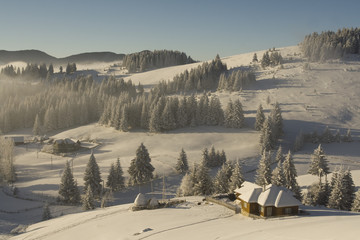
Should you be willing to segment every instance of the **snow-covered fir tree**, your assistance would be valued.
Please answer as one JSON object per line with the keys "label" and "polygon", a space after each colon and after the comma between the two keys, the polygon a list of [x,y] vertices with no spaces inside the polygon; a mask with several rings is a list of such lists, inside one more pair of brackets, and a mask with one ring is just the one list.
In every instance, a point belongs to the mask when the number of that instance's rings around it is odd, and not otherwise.
{"label": "snow-covered fir tree", "polygon": [[213,183],[210,174],[209,169],[207,163],[207,161],[203,158],[200,165],[199,166],[197,170],[196,168],[196,181],[194,185],[194,194],[197,195],[209,195],[213,193]]}
{"label": "snow-covered fir tree", "polygon": [[35,120],[34,122],[33,129],[32,131],[34,135],[41,135],[42,133],[42,126],[40,121],[39,114],[36,114]]}
{"label": "snow-covered fir tree", "polygon": [[257,54],[255,53],[254,53],[252,61],[253,63],[258,62]]}
{"label": "snow-covered fir tree", "polygon": [[311,157],[311,161],[310,166],[308,172],[310,174],[315,175],[319,177],[319,181],[321,182],[321,177],[326,175],[329,174],[329,169],[325,153],[323,149],[320,144],[314,151],[314,152]]}
{"label": "snow-covered fir tree", "polygon": [[176,128],[176,121],[173,110],[172,105],[171,107],[172,101],[167,100],[165,107],[161,115],[161,126],[162,130],[167,131],[171,130]]}
{"label": "snow-covered fir tree", "polygon": [[234,121],[232,121],[234,109],[232,100],[230,99],[225,110],[224,115],[225,115],[224,118],[224,123],[225,127],[231,128],[232,126],[232,122]]}
{"label": "snow-covered fir tree", "polygon": [[232,121],[233,119],[233,127],[236,128],[240,128],[244,127],[245,120],[242,105],[239,99],[237,99],[234,101],[233,108],[234,111]]}
{"label": "snow-covered fir tree", "polygon": [[126,106],[123,106],[121,111],[121,115],[119,127],[119,130],[123,132],[127,132],[129,127],[128,118],[128,110]]}
{"label": "snow-covered fir tree", "polygon": [[178,189],[177,190],[177,196],[190,196],[194,195],[194,184],[193,179],[191,175],[191,173],[187,172],[183,177],[180,185]]}
{"label": "snow-covered fir tree", "polygon": [[254,127],[256,128],[254,129],[258,131],[262,130],[263,125],[265,120],[265,116],[264,114],[262,105],[260,104],[258,107],[256,115],[255,123]]}
{"label": "snow-covered fir tree", "polygon": [[264,150],[261,157],[256,173],[255,181],[257,185],[262,186],[263,186],[267,185],[271,183],[271,170],[270,166],[271,162],[270,154]]}
{"label": "snow-covered fir tree", "polygon": [[355,197],[354,201],[352,205],[351,211],[358,212],[360,212],[360,190],[358,190],[355,195]]}
{"label": "snow-covered fir tree", "polygon": [[150,116],[149,125],[149,130],[152,132],[161,132],[161,111],[160,106],[158,103],[153,109],[151,112]]}
{"label": "snow-covered fir tree", "polygon": [[213,97],[210,98],[209,108],[208,112],[207,125],[213,126],[220,125],[223,123],[224,119],[224,112],[223,112],[219,98],[213,96]]}
{"label": "snow-covered fir tree", "polygon": [[297,199],[301,201],[302,197],[299,185],[298,184],[296,179],[297,175],[297,172],[294,164],[292,155],[290,149],[287,154],[283,163],[283,169],[285,181],[285,187],[292,191]]}
{"label": "snow-covered fir tree", "polygon": [[328,202],[330,194],[330,188],[328,183],[327,182],[323,183],[319,182],[316,182],[314,183],[308,187],[308,191],[307,192],[304,196],[304,203],[307,205],[317,206],[319,205],[326,206]]}
{"label": "snow-covered fir tree", "polygon": [[182,149],[180,153],[179,157],[177,161],[176,166],[175,168],[178,173],[183,174],[187,173],[189,169],[187,158],[186,152],[185,152],[183,148]]}
{"label": "snow-covered fir tree", "polygon": [[228,167],[232,165],[228,164],[223,164],[221,168],[218,171],[214,179],[214,189],[215,193],[228,193],[230,180],[231,175],[229,176],[229,169],[231,173],[231,168]]}
{"label": "snow-covered fir tree", "polygon": [[151,163],[151,159],[148,152],[147,148],[145,147],[143,143],[142,142],[136,151],[136,155],[135,158],[131,161],[130,166],[128,170],[128,172],[130,176],[129,183],[132,185],[138,184],[142,184],[148,182],[152,179],[153,179],[153,174],[154,168]]}
{"label": "snow-covered fir tree", "polygon": [[11,139],[7,139],[0,137],[0,182],[4,181],[8,183],[13,183],[16,181],[17,177],[15,168],[14,163],[14,141]]}
{"label": "snow-covered fir tree", "polygon": [[274,185],[281,186],[285,186],[285,178],[282,165],[282,161],[278,161],[276,168],[273,170],[272,174],[271,183]]}
{"label": "snow-covered fir tree", "polygon": [[330,143],[334,141],[334,137],[331,132],[328,126],[326,126],[326,128],[324,130],[323,134],[321,136],[321,142],[326,143]]}
{"label": "snow-covered fir tree", "polygon": [[100,197],[102,189],[102,187],[101,182],[102,182],[100,170],[95,157],[93,153],[91,153],[91,155],[87,164],[84,176],[84,187],[86,191],[89,188],[91,188],[91,192],[94,197],[96,198]]}
{"label": "snow-covered fir tree", "polygon": [[233,167],[229,185],[229,192],[233,192],[235,189],[240,188],[242,184],[245,180],[243,174],[241,166],[239,162],[240,161],[236,161]]}
{"label": "snow-covered fir tree", "polygon": [[80,193],[75,180],[74,179],[73,174],[70,167],[70,163],[67,161],[65,165],[65,168],[62,175],[60,184],[59,189],[60,200],[65,203],[68,204],[76,204],[80,202]]}
{"label": "snow-covered fir tree", "polygon": [[118,191],[125,188],[123,173],[120,163],[120,159],[118,158],[116,162],[116,164],[112,163],[110,168],[109,173],[106,184],[106,186],[110,188],[112,192]]}
{"label": "snow-covered fir tree", "polygon": [[115,167],[113,163],[112,163],[110,168],[108,177],[107,178],[106,186],[110,188],[113,192],[114,191],[116,187],[115,172]]}
{"label": "snow-covered fir tree", "polygon": [[282,146],[280,144],[276,153],[275,160],[275,162],[283,162],[284,160],[284,158],[282,150]]}
{"label": "snow-covered fir tree", "polygon": [[276,143],[274,140],[272,129],[271,119],[270,118],[266,118],[263,124],[263,125],[260,136],[260,150],[261,154],[263,151],[269,151],[273,149],[275,147]]}
{"label": "snow-covered fir tree", "polygon": [[328,203],[328,207],[343,210],[350,210],[352,206],[355,196],[355,188],[350,171],[345,171],[342,166],[340,169],[336,171],[332,178],[331,183],[332,189],[331,187],[331,192]]}
{"label": "snow-covered fir tree", "polygon": [[210,167],[212,165],[211,160],[209,156],[209,152],[207,148],[204,148],[202,151],[202,155],[201,162],[206,164],[207,167]]}
{"label": "snow-covered fir tree", "polygon": [[42,220],[45,221],[51,219],[52,217],[49,206],[48,202],[47,202],[44,204],[42,216]]}
{"label": "snow-covered fir tree", "polygon": [[279,104],[277,101],[274,105],[273,109],[271,110],[270,115],[272,126],[272,131],[274,139],[278,139],[279,138],[284,134],[283,129],[283,122],[280,105]]}
{"label": "snow-covered fir tree", "polygon": [[84,211],[95,209],[95,202],[93,193],[91,189],[91,187],[88,187],[87,186],[85,195],[82,200],[82,204],[83,210],[86,210]]}

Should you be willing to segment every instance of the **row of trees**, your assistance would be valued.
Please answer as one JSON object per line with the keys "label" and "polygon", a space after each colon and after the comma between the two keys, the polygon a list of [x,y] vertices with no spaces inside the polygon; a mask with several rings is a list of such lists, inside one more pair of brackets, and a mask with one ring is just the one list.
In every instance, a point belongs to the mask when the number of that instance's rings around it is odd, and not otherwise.
{"label": "row of trees", "polygon": [[189,92],[209,90],[215,90],[218,86],[219,78],[221,74],[225,72],[227,68],[226,64],[222,63],[222,62],[218,54],[215,59],[210,62],[205,62],[201,65],[196,68],[191,69],[190,71],[186,70],[182,73],[175,76],[172,81],[161,81],[158,85],[154,87],[154,92],[155,91],[162,95],[167,94],[171,94],[185,92]]}
{"label": "row of trees", "polygon": [[152,69],[166,67],[170,66],[187,64],[195,62],[190,56],[188,56],[183,52],[167,50],[159,50],[151,51],[145,50],[145,51],[129,54],[124,56],[123,63],[123,67],[127,68],[130,74],[137,71],[141,72]]}
{"label": "row of trees", "polygon": [[[312,205],[322,205],[337,209],[344,210],[349,210],[360,211],[358,204],[355,200],[355,188],[353,180],[351,174],[350,170],[346,170],[342,167],[334,171],[332,176],[330,184],[327,179],[327,175],[330,173],[328,164],[325,153],[320,144],[314,151],[311,157],[311,161],[308,173],[319,177],[319,181],[313,184],[309,187],[306,195],[304,200],[305,204]],[[322,181],[322,177],[326,178]]]}
{"label": "row of trees", "polygon": [[114,127],[119,130],[123,131],[127,131],[131,129],[141,128],[155,132],[160,132],[189,126],[208,125],[224,125],[228,127],[233,127],[240,128],[244,126],[244,115],[242,106],[239,100],[229,101],[227,108],[223,111],[219,100],[215,95],[209,98],[208,94],[204,94],[197,100],[195,95],[179,97],[167,97],[163,96],[152,99],[152,95],[147,96],[143,95],[133,100],[126,95],[118,98],[111,98],[105,108],[99,122],[101,124]]}
{"label": "row of trees", "polygon": [[305,57],[308,57],[310,61],[324,61],[329,59],[333,59],[340,58],[345,54],[360,54],[360,28],[342,28],[344,29],[339,29],[336,33],[332,31],[328,31],[320,33],[320,34],[315,32],[312,34],[306,36],[301,44],[301,47]]}
{"label": "row of trees", "polygon": [[220,76],[217,90],[218,90],[239,91],[250,84],[255,82],[256,78],[254,72],[251,71],[237,70],[228,74],[222,73]]}
{"label": "row of trees", "polygon": [[0,81],[0,100],[2,103],[0,107],[0,131],[6,133],[16,129],[34,127],[34,134],[40,134],[52,130],[66,128],[99,120],[104,108],[104,104],[107,104],[109,98],[117,98],[121,95],[125,94],[130,98],[136,97],[136,87],[130,80],[126,82],[122,79],[116,79],[112,77],[105,79],[99,84],[93,80],[91,76],[87,77],[81,76],[71,80],[67,78],[60,79],[53,79],[52,84],[40,83],[35,85],[27,83]]}
{"label": "row of trees", "polygon": [[[266,51],[263,55],[262,59],[261,60],[261,65],[264,69],[265,68],[269,66],[275,66],[279,65],[283,63],[283,59],[281,55],[282,54],[277,51],[273,50],[269,55],[269,51]],[[254,59],[253,60],[254,62]]]}

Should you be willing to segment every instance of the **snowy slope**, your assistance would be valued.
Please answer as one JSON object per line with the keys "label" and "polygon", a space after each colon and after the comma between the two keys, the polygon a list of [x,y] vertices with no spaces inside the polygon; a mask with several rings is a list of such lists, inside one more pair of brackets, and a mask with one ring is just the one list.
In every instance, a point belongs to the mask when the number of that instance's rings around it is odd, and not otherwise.
{"label": "snowy slope", "polygon": [[[335,143],[323,145],[331,170],[342,165],[354,170],[360,169],[360,152],[359,143],[360,121],[360,63],[355,61],[336,61],[324,63],[310,63],[311,70],[303,70],[304,61],[297,46],[279,49],[285,60],[283,68],[279,66],[264,70],[256,65],[251,64],[256,71],[257,83],[241,92],[221,92],[211,93],[218,96],[224,107],[230,99],[239,98],[243,104],[248,128],[237,130],[220,127],[198,127],[181,129],[161,134],[155,134],[139,131],[124,133],[95,124],[91,124],[51,134],[53,138],[96,139],[100,145],[93,151],[102,171],[102,178],[106,179],[110,165],[119,156],[126,177],[128,167],[137,147],[143,142],[148,149],[158,176],[168,176],[167,190],[172,197],[180,180],[180,176],[174,174],[174,166],[182,146],[187,153],[190,165],[201,160],[201,149],[214,145],[217,150],[224,149],[229,160],[239,158],[245,166],[246,178],[252,180],[259,157],[257,148],[259,133],[252,129],[257,107],[261,102],[267,114],[276,100],[280,103],[284,120],[285,136],[281,143],[286,152],[291,147],[299,131],[308,132],[315,130],[321,133],[327,124],[331,129],[339,129],[343,135],[347,128],[351,128],[355,141],[351,143]],[[306,218],[302,217],[290,218],[284,235],[277,225],[286,224],[281,220],[252,221],[239,216],[233,216],[218,220],[206,221],[228,211],[222,208],[208,216],[216,206],[207,206],[199,210],[195,206],[153,211],[145,211],[141,214],[126,211],[127,205],[86,213],[78,217],[74,215],[53,220],[57,223],[43,229],[50,232],[65,228],[69,224],[83,226],[90,229],[109,225],[110,236],[115,233],[110,231],[119,231],[111,220],[96,221],[95,216],[103,211],[111,213],[112,218],[116,216],[119,223],[124,224],[124,238],[135,239],[152,234],[157,231],[172,229],[155,235],[153,239],[166,236],[170,239],[178,237],[185,237],[200,226],[199,237],[225,235],[224,239],[242,236],[248,239],[268,239],[277,232],[275,239],[285,239],[294,230],[294,239],[305,239],[307,232],[299,229],[311,230],[316,223],[319,228],[326,228],[321,222],[329,222],[331,229],[335,229],[335,219],[341,219],[341,227],[347,228],[350,233],[354,232],[352,220],[359,224],[359,216],[349,217],[341,213],[319,213],[327,216]],[[81,152],[75,156],[63,157],[40,152],[37,157],[38,146],[34,143],[27,146],[16,147],[16,167],[18,171],[19,180],[16,184],[23,196],[33,198],[33,194],[56,196],[65,161],[72,160],[74,164],[74,175],[79,185],[83,185],[83,175],[91,150]],[[148,88],[162,80],[168,80],[187,69],[195,68],[202,63],[196,63],[133,74],[126,77],[135,83],[140,82]],[[294,158],[299,177],[298,181],[303,188],[316,181],[316,177],[305,175],[310,161],[310,155],[318,145],[306,144],[303,149],[295,154]],[[238,68],[249,65],[254,53],[248,53],[222,58],[229,68]],[[125,76],[125,70],[107,65],[87,66],[79,66],[82,70],[93,69],[102,76],[106,75]],[[127,192],[117,194],[118,202],[127,203],[133,201],[138,189],[132,189]],[[2,229],[10,229],[22,215],[0,215],[4,219],[9,219],[9,227],[2,223]],[[51,239],[60,239],[62,232],[81,230],[73,227],[65,231],[61,230],[58,235],[50,233]],[[5,210],[12,198],[4,197],[8,201],[0,201],[0,210]],[[154,183],[152,194],[162,189],[161,180]],[[185,212],[194,217],[193,222],[207,222],[187,226],[186,221],[191,219]],[[37,219],[19,222],[26,223],[38,221],[41,216],[41,209],[36,209]],[[353,179],[359,187],[360,174],[353,170]],[[155,229],[136,236],[132,235],[147,227]],[[84,216],[95,219],[79,224],[75,218],[88,218]],[[147,225],[153,213],[157,220],[153,226]],[[140,224],[132,226],[130,222],[126,222],[126,218],[132,218]],[[12,211],[23,211],[25,207],[17,207],[11,204]],[[328,231],[327,239],[341,233]],[[231,231],[239,228],[239,221],[244,224],[243,231]],[[31,226],[31,229],[41,228],[48,223]],[[151,192],[150,186],[143,186],[142,191]],[[30,133],[30,130],[20,130],[16,134]],[[41,235],[48,234],[39,230],[32,233]],[[184,214],[184,219],[173,217],[179,214]],[[58,215],[62,212],[67,213],[73,210],[59,210]],[[169,218],[161,218],[162,214],[170,214]],[[260,60],[264,51],[257,51]],[[223,230],[213,227],[227,225]],[[36,202],[28,206],[39,207]],[[25,213],[31,216],[32,210]],[[89,235],[97,236],[95,231]],[[296,224],[302,227],[296,230]]]}
{"label": "snowy slope", "polygon": [[184,203],[174,208],[169,208],[154,210],[148,210],[133,212],[128,209],[131,205],[124,205],[66,216],[32,225],[27,229],[27,233],[18,236],[11,239],[47,239],[51,240],[62,239],[186,239],[265,239],[294,239],[355,239],[360,233],[358,226],[360,222],[360,215],[335,210],[310,208],[306,209],[310,215],[268,219],[269,220],[254,220],[233,212],[221,206],[203,203],[197,206],[197,202],[201,202],[201,198],[190,198]]}

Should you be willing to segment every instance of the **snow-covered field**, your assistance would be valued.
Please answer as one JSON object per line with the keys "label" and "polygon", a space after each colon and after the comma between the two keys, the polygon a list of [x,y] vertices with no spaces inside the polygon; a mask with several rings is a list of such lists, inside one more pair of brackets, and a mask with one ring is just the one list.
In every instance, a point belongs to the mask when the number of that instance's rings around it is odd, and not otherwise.
{"label": "snow-covered field", "polygon": [[[261,102],[267,114],[272,107],[272,103],[278,101],[282,109],[285,135],[281,143],[285,151],[292,147],[295,137],[302,130],[305,134],[315,130],[320,134],[327,125],[332,129],[339,129],[343,135],[349,127],[355,140],[351,143],[332,143],[323,145],[331,170],[341,165],[353,169],[353,177],[357,187],[360,185],[360,153],[359,133],[360,129],[360,61],[336,61],[324,63],[310,63],[311,70],[304,70],[304,61],[299,54],[301,50],[296,46],[279,49],[285,61],[282,68],[279,66],[265,70],[251,64],[256,69],[257,83],[240,92],[215,92],[225,107],[229,98],[234,99],[239,98],[244,106],[247,128],[238,130],[221,127],[198,127],[181,129],[161,134],[155,134],[139,131],[123,133],[110,128],[92,124],[54,133],[51,137],[57,138],[92,139],[101,144],[93,150],[100,167],[102,178],[106,180],[110,165],[119,157],[126,177],[128,167],[137,147],[143,142],[149,151],[157,176],[167,176],[166,189],[170,197],[174,195],[181,178],[174,173],[174,167],[181,148],[186,151],[190,164],[201,161],[201,149],[214,145],[217,150],[224,149],[229,160],[240,159],[245,166],[246,178],[252,180],[259,157],[258,147],[259,133],[252,129],[257,107]],[[139,239],[143,238],[158,239],[196,238],[201,239],[226,239],[243,237],[245,239],[341,239],[352,239],[360,233],[356,227],[360,222],[360,216],[326,209],[310,209],[311,215],[279,219],[253,220],[237,215],[220,206],[203,204],[199,206],[195,203],[201,198],[192,198],[189,202],[175,208],[136,212],[127,211],[129,205],[121,205],[89,212],[65,216],[49,221],[30,226],[27,235],[21,235],[16,239],[63,239],[67,238],[112,239]],[[83,185],[83,174],[91,151],[81,151],[76,155],[68,157],[56,156],[41,152],[37,154],[39,145],[16,146],[16,165],[19,179],[16,183],[22,197],[37,199],[44,195],[56,198],[62,170],[66,160],[72,160],[74,175],[79,185]],[[0,201],[0,234],[14,228],[18,223],[25,224],[40,221],[43,202],[17,199],[1,194]],[[140,82],[148,88],[162,80],[168,80],[187,69],[195,68],[202,63],[196,63],[133,74],[126,77],[136,83]],[[317,145],[307,143],[303,149],[295,154],[294,158],[299,177],[299,184],[304,188],[314,182],[317,178],[306,175],[310,160],[310,155]],[[221,58],[231,69],[249,66],[254,53],[249,53]],[[118,67],[101,66],[79,66],[84,70],[93,69],[100,75],[108,74],[118,76],[125,76],[125,72]],[[129,203],[134,200],[139,189],[131,189],[125,192],[116,194],[114,203]],[[56,216],[72,212],[78,212],[80,208],[58,207],[53,206],[52,210],[57,212]],[[162,184],[160,180],[154,182],[154,190],[149,186],[142,187],[141,191],[150,192],[156,195],[156,191],[161,191]],[[30,130],[23,130],[13,134],[24,134]],[[258,59],[265,51],[257,51]],[[38,216],[31,218],[31,214]]]}

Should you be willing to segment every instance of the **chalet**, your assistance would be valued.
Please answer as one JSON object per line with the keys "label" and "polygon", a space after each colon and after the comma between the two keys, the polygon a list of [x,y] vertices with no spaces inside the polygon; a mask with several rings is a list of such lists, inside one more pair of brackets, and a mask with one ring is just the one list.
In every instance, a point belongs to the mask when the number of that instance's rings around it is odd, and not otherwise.
{"label": "chalet", "polygon": [[292,192],[286,188],[278,186],[272,185],[271,184],[264,187],[264,188],[255,184],[248,182],[244,182],[243,186],[235,190],[235,194],[241,206],[241,211],[245,216],[255,215],[263,217],[281,216],[290,215],[294,215],[298,214],[299,206],[302,204],[294,197]]}
{"label": "chalet", "polygon": [[53,152],[56,153],[64,153],[71,152],[79,150],[81,146],[80,141],[76,141],[76,142],[68,138],[64,138],[66,139],[58,139],[53,142]]}

